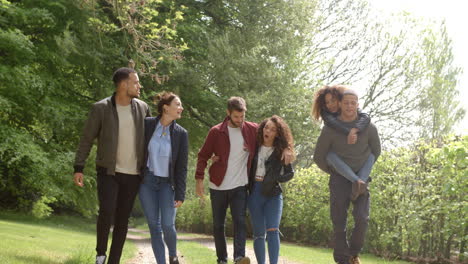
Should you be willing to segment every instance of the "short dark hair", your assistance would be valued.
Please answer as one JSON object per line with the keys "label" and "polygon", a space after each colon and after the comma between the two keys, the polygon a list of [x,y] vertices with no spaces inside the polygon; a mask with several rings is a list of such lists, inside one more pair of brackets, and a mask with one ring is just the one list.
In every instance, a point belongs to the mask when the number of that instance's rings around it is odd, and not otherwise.
{"label": "short dark hair", "polygon": [[136,71],[134,69],[126,67],[122,67],[122,68],[117,69],[114,73],[112,78],[115,86],[117,87],[118,86],[120,82],[128,79],[130,74],[132,73],[136,73]]}
{"label": "short dark hair", "polygon": [[227,103],[227,108],[229,112],[232,112],[233,110],[241,112],[247,111],[246,104],[245,100],[243,98],[239,97],[230,97]]}
{"label": "short dark hair", "polygon": [[163,106],[166,105],[170,105],[173,100],[177,97],[179,97],[177,95],[171,92],[163,91],[155,96],[154,98],[154,102],[157,106],[158,115],[161,116],[162,116],[164,110]]}

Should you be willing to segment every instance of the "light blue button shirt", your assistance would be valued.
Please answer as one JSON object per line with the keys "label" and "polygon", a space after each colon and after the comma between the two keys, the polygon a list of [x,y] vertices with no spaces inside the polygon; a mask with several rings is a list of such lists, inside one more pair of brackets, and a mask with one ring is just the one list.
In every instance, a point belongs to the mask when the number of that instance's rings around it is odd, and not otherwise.
{"label": "light blue button shirt", "polygon": [[169,165],[172,152],[171,147],[170,133],[169,126],[164,128],[159,121],[153,134],[148,146],[148,160],[147,165],[149,169],[154,175],[162,177],[169,177]]}

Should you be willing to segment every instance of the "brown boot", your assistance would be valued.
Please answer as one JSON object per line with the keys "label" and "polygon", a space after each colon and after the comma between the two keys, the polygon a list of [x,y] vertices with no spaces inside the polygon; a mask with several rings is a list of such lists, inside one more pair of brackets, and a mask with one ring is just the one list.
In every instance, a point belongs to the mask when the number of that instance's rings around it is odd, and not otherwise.
{"label": "brown boot", "polygon": [[357,256],[351,256],[349,260],[349,263],[352,264],[361,264],[360,258]]}

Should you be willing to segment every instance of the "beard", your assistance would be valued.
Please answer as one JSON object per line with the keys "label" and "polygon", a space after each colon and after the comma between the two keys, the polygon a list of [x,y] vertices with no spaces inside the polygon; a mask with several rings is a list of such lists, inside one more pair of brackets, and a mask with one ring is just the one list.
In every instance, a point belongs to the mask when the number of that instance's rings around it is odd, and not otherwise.
{"label": "beard", "polygon": [[139,98],[139,96],[138,92],[132,93],[131,92],[127,90],[127,96],[133,99],[134,98]]}
{"label": "beard", "polygon": [[230,122],[233,128],[237,128],[241,126],[242,123],[238,124],[234,122],[231,120],[230,121]]}

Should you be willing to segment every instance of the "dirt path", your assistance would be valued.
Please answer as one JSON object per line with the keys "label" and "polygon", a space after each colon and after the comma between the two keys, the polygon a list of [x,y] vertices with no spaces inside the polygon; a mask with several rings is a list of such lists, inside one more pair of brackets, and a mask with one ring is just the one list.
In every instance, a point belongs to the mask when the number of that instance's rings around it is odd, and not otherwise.
{"label": "dirt path", "polygon": [[[187,234],[178,234],[178,239],[189,242],[196,242],[214,251],[216,251],[214,241],[212,236],[197,234],[195,236],[191,236]],[[256,260],[254,250],[246,245],[246,255],[251,259],[251,264],[258,264]],[[278,264],[302,264],[300,263],[294,262],[286,259],[280,256]],[[228,241],[227,245],[228,257],[231,258],[233,257],[233,244]],[[266,262],[264,263],[269,263],[268,253],[266,253]],[[212,261],[215,263],[215,260]],[[232,262],[227,262],[230,263]]]}
{"label": "dirt path", "polygon": [[[138,233],[142,235],[127,234],[127,239],[134,242],[138,248],[138,252],[137,256],[127,262],[126,264],[156,264],[155,258],[153,252],[149,236],[149,232],[140,230],[139,229],[129,228],[129,232]],[[181,256],[180,252],[176,252],[179,257],[179,264],[186,264],[185,259]],[[166,247],[166,260],[168,256],[168,252]]]}
{"label": "dirt path", "polygon": [[[138,252],[137,256],[127,262],[126,264],[156,264],[156,263],[152,249],[148,231],[144,231],[136,229],[130,228],[129,231],[133,233],[138,233],[142,235],[127,234],[127,239],[134,242],[138,248]],[[196,242],[214,251],[215,251],[215,246],[214,241],[212,236],[198,234],[194,235],[186,234],[181,233],[183,234],[178,234],[178,240],[190,242]],[[246,254],[251,260],[251,264],[257,264],[254,251],[251,247],[246,247]],[[286,259],[280,256],[278,264],[301,264]],[[233,254],[233,246],[232,242],[228,242],[227,247],[229,257],[232,258]],[[178,251],[179,260],[180,264],[187,264],[182,255]],[[269,263],[268,254],[267,252],[266,257],[266,263]],[[166,256],[168,256],[167,247],[166,249]],[[213,264],[215,261],[213,259]]]}

